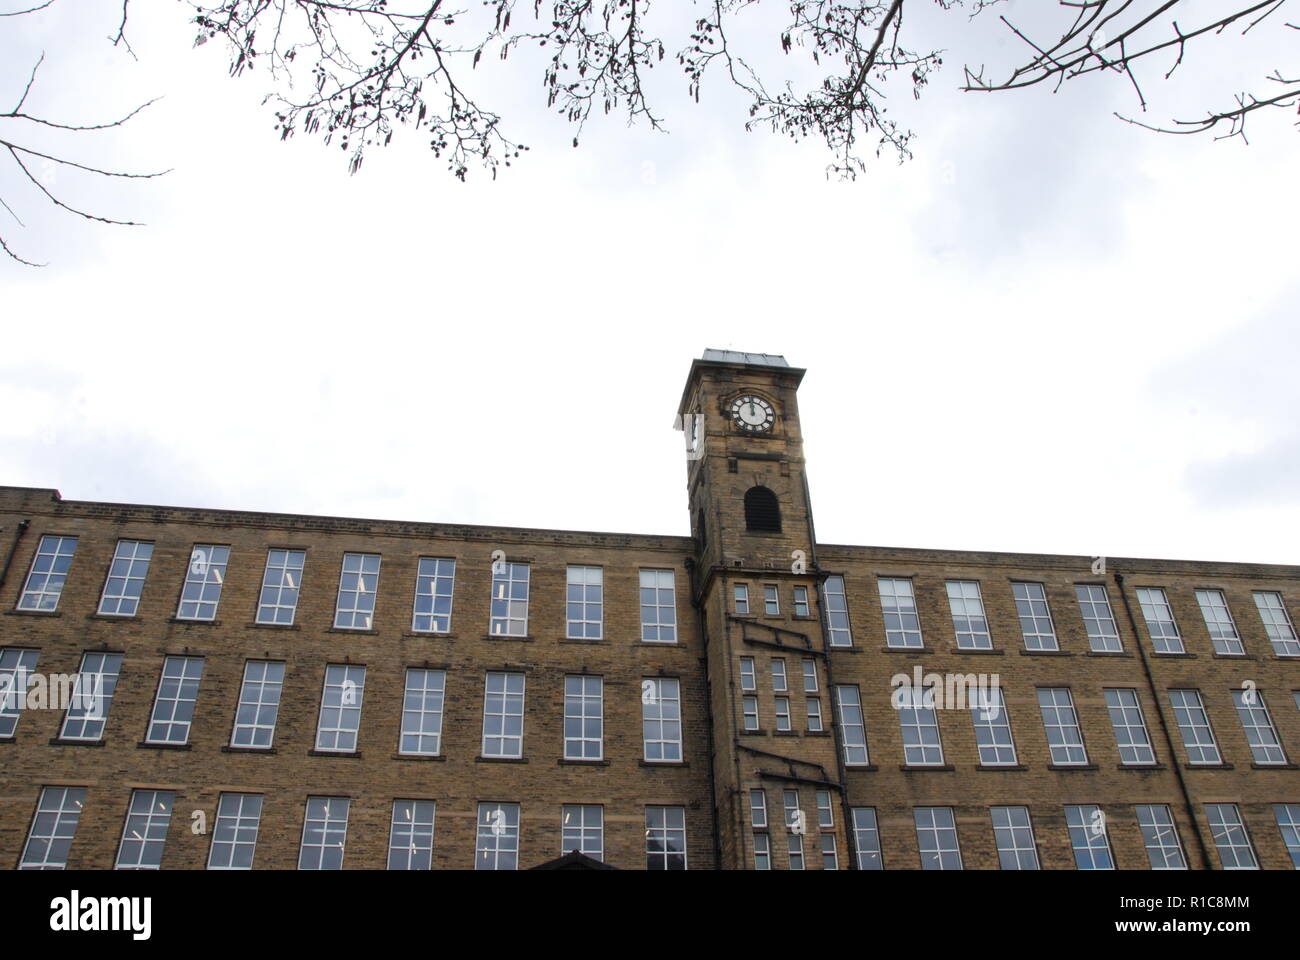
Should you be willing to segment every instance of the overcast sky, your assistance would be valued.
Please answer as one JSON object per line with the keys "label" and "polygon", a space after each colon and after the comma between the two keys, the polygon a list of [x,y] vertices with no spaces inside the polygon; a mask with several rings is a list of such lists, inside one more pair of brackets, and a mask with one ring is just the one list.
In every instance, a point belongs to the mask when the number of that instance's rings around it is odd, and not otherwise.
{"label": "overcast sky", "polygon": [[[0,260],[0,483],[58,488],[66,498],[430,521],[688,535],[683,444],[671,422],[691,360],[709,346],[782,354],[808,372],[799,396],[819,539],[831,543],[1300,563],[1300,278],[1295,263],[1300,204],[1294,110],[1256,115],[1249,144],[1147,133],[1112,116],[1137,109],[1124,80],[1097,76],[1062,89],[988,95],[958,93],[962,62],[1012,65],[1021,49],[996,20],[919,9],[915,23],[949,51],[925,95],[891,104],[917,135],[913,162],[881,158],[852,184],[826,180],[824,146],[742,131],[746,103],[715,79],[696,106],[674,72],[659,78],[668,135],[601,117],[573,150],[568,125],[544,111],[539,76],[497,74],[506,122],[533,151],[494,182],[477,171],[462,185],[407,131],[349,178],[343,153],[306,136],[279,142],[260,70],[230,80],[218,42],[195,48],[182,4],[155,0],[133,6],[132,57],[104,39],[117,28],[115,5],[62,0],[45,13],[0,21],[0,104],[11,105],[42,49],[47,57],[27,105],[60,122],[102,122],[160,94],[164,98],[121,129],[60,141],[76,159],[167,176],[113,187],[39,167],[70,200],[147,227],[98,227],[46,209],[0,157],[0,192],[27,228],[0,209],[9,246],[51,265],[39,270]],[[1203,50],[1166,85],[1148,70],[1152,119],[1193,115],[1281,66],[1271,50],[1295,39],[1276,32]]]}

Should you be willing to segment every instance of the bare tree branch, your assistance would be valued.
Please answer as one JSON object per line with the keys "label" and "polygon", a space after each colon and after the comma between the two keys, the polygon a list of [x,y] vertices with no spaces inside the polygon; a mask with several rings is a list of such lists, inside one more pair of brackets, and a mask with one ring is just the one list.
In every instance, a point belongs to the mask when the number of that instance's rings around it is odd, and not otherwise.
{"label": "bare tree branch", "polygon": [[[46,149],[37,149],[19,140],[16,134],[4,133],[0,135],[0,145],[41,198],[56,207],[83,219],[112,225],[139,226],[137,222],[104,216],[70,204],[55,193],[28,165],[24,158],[39,158],[55,165],[78,170],[98,177],[136,179],[147,179],[159,176],[169,171],[149,173],[134,173],[78,162]],[[14,108],[0,115],[0,121],[24,121],[61,131],[82,132],[120,127],[155,100],[142,105],[121,118],[107,123],[78,125],[55,122],[23,109],[33,88],[45,56],[43,52],[37,59]],[[44,266],[17,254],[1,236],[0,249],[13,260],[28,266]],[[6,198],[0,196],[0,203],[21,227],[25,225]]]}

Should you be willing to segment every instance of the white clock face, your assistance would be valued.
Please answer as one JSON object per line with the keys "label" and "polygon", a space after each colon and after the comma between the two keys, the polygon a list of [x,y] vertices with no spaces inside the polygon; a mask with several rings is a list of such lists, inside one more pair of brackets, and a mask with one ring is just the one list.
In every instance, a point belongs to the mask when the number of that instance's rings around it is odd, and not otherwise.
{"label": "white clock face", "polygon": [[752,433],[764,433],[770,431],[775,421],[775,412],[771,404],[763,398],[747,393],[737,398],[730,403],[730,414],[733,421],[740,430]]}

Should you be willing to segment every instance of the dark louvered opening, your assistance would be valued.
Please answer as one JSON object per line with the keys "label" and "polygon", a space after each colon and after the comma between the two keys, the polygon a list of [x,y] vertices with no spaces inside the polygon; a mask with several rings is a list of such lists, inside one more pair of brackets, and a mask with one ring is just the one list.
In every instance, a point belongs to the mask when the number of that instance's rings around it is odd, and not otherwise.
{"label": "dark louvered opening", "polygon": [[776,495],[766,487],[759,486],[750,489],[746,494],[744,503],[747,530],[751,532],[781,532],[780,508]]}

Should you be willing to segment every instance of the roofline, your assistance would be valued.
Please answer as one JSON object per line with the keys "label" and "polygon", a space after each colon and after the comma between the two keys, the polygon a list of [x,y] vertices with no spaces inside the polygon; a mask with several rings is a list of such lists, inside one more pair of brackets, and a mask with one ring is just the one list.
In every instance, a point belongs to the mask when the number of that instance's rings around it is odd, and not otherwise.
{"label": "roofline", "polygon": [[[521,537],[587,537],[634,541],[659,548],[679,548],[694,555],[694,539],[689,536],[548,528],[517,527],[429,521],[413,521],[214,508],[65,499],[55,488],[0,485],[0,495],[10,493],[47,495],[53,503],[73,507],[152,512],[210,514],[216,519],[239,518],[260,519],[272,525],[294,525],[304,522],[371,525],[396,537],[422,531],[453,539],[458,531],[478,534],[480,539]],[[1057,567],[1078,570],[1085,580],[1095,557],[1080,555],[964,550],[935,548],[817,543],[816,548],[823,557],[823,567],[832,566],[837,556],[870,554],[873,559],[886,555],[918,562],[945,562],[967,565],[985,564],[1029,568]],[[1129,573],[1161,569],[1182,568],[1191,571],[1290,578],[1300,576],[1300,565],[1164,558],[1105,557],[1108,574],[1116,570]]]}
{"label": "roofline", "polygon": [[[233,517],[260,518],[270,520],[320,522],[334,522],[340,524],[367,524],[379,527],[404,528],[416,527],[437,528],[441,531],[464,530],[487,534],[538,536],[557,535],[631,539],[693,547],[694,541],[690,536],[549,528],[518,527],[454,522],[400,520],[376,518],[350,517],[325,514],[301,514],[220,508],[65,499],[57,489],[0,485],[0,495],[11,491],[51,495],[53,502],[74,507],[81,507],[210,514],[218,518]],[[392,529],[395,535],[403,531]]]}
{"label": "roofline", "polygon": [[985,564],[1024,567],[1066,567],[1079,570],[1081,579],[1092,577],[1108,577],[1115,572],[1136,573],[1149,569],[1184,568],[1193,571],[1300,577],[1300,565],[1230,561],[1104,556],[1106,574],[1090,574],[1096,556],[1060,554],[947,549],[943,548],[901,547],[817,543],[817,548],[825,566],[826,555],[863,554],[885,554],[920,562],[955,562],[963,564]]}
{"label": "roofline", "polygon": [[705,368],[741,370],[765,370],[784,376],[793,376],[796,390],[806,373],[806,368],[784,367],[723,361],[708,360],[698,358],[693,360],[683,390],[677,413],[679,417],[684,414],[689,395],[697,370]]}

